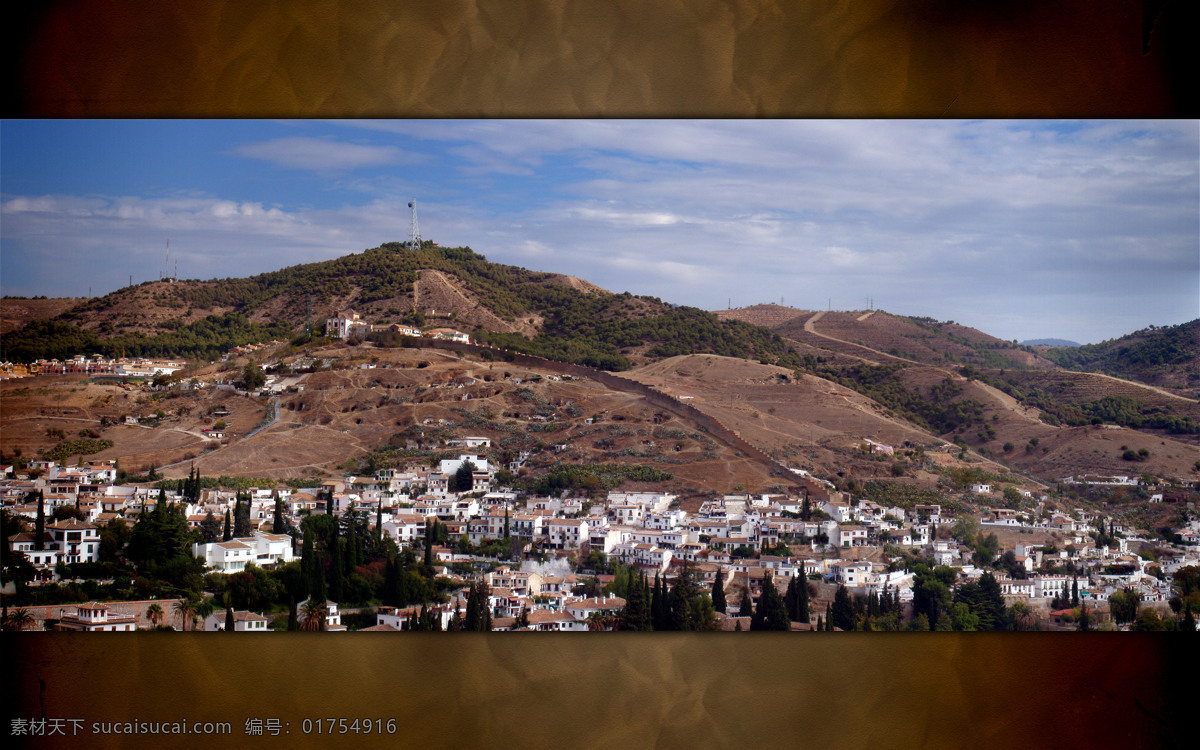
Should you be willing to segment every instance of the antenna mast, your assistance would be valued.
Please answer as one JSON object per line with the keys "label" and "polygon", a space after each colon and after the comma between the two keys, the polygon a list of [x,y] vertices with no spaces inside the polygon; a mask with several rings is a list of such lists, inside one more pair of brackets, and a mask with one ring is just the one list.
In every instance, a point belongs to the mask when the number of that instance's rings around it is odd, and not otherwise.
{"label": "antenna mast", "polygon": [[408,206],[411,210],[411,219],[410,238],[405,244],[406,249],[415,250],[421,249],[422,245],[422,239],[419,231],[416,208],[416,200],[408,202]]}

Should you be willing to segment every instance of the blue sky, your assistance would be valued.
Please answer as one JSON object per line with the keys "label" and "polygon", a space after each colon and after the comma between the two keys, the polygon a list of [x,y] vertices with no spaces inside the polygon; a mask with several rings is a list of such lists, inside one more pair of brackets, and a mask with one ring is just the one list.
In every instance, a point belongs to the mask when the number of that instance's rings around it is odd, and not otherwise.
{"label": "blue sky", "polygon": [[877,309],[967,323],[1005,339],[1056,337],[1094,343],[1148,326],[1178,324],[1200,316],[1200,127],[1196,121],[744,121],[636,120],[34,121],[0,122],[0,291],[8,295],[95,296],[160,276],[168,243],[181,278],[238,277],[336,257],[405,238],[409,227],[408,201],[416,198],[422,235],[445,245],[468,245],[493,261],[579,276],[612,291],[629,291],[711,310],[773,301],[808,309],[865,309],[869,297]]}

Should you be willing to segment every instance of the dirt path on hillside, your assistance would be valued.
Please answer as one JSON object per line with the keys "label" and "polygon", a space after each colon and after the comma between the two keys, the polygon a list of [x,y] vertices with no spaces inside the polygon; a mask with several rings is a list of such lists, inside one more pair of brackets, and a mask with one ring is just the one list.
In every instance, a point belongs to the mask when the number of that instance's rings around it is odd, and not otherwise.
{"label": "dirt path on hillside", "polygon": [[[883,352],[864,345],[843,340],[817,331],[814,324],[823,317],[826,311],[819,311],[808,319],[803,326],[805,331],[822,338],[851,347],[863,350],[886,360],[893,360],[919,366],[928,366],[923,363]],[[847,356],[854,357],[868,363],[881,365],[881,361],[875,361],[843,352],[839,352]],[[857,320],[863,320],[872,313],[868,313]]]}
{"label": "dirt path on hillside", "polygon": [[[829,340],[856,347],[869,351],[881,357],[931,369],[943,373],[952,380],[966,382],[966,378],[959,374],[946,369],[878,351],[864,345],[846,341],[818,332],[813,324],[824,315],[824,310],[813,315],[805,324],[805,331]],[[1015,399],[996,388],[979,381],[974,381],[977,386],[986,391],[1004,409],[1021,417],[1029,422],[1041,424],[1040,419],[1028,409],[1020,404]],[[861,321],[873,314],[873,310],[857,319]]]}
{"label": "dirt path on hillside", "polygon": [[1139,382],[1119,378],[1102,373],[1086,372],[1080,374],[1106,379],[1125,385],[1146,389],[1165,396],[1190,403],[1195,403],[1192,399],[1164,390],[1160,388]]}

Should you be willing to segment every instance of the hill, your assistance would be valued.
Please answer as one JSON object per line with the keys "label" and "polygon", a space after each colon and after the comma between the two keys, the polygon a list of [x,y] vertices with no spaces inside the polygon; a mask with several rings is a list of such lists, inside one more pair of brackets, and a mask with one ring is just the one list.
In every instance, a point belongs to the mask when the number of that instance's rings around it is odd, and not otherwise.
{"label": "hill", "polygon": [[807,311],[773,305],[758,305],[753,307],[715,312],[718,318],[740,320],[768,327],[777,334],[801,343],[872,361],[900,361],[919,364],[950,365],[968,364],[978,367],[1013,368],[1054,368],[1054,363],[1042,357],[1033,349],[991,336],[976,329],[953,322],[942,322],[929,318],[898,316],[879,310],[857,311]]}
{"label": "hill", "polygon": [[7,296],[0,299],[0,336],[16,330],[35,320],[53,318],[80,304],[81,300],[70,298],[28,298]]}
{"label": "hill", "polygon": [[1042,355],[1064,368],[1072,370],[1103,373],[1189,393],[1195,396],[1200,394],[1200,319],[1174,326],[1159,327],[1153,326],[1103,343],[1069,348],[1047,348]]}
{"label": "hill", "polygon": [[352,308],[371,323],[441,324],[464,328],[478,340],[514,350],[621,371],[641,362],[682,353],[703,352],[787,363],[787,346],[769,331],[737,321],[723,321],[699,309],[666,304],[657,298],[611,293],[572,277],[492,263],[469,248],[425,248],[413,251],[392,243],[330,261],[301,265],[244,279],[162,281],[148,282],[82,303],[48,320],[36,320],[2,337],[2,359],[18,361],[92,353],[173,356],[212,360],[235,345],[297,336],[309,319],[318,325],[336,311]]}

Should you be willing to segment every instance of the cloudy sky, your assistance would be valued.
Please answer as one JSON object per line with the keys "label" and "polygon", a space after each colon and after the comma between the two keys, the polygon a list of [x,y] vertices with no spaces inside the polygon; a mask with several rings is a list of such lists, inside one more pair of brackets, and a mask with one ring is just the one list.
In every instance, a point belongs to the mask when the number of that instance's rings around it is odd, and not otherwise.
{"label": "cloudy sky", "polygon": [[0,122],[0,290],[7,295],[85,296],[160,277],[168,253],[181,278],[241,277],[300,263],[330,259],[408,236],[408,201],[416,199],[422,236],[445,245],[467,245],[494,261],[579,276],[614,292],[628,291],[710,310],[772,302],[808,309],[879,309],[965,323],[1006,339],[1055,337],[1094,343],[1148,326],[1178,324],[1200,316],[1200,130],[1197,121],[432,121],[62,121]]}

